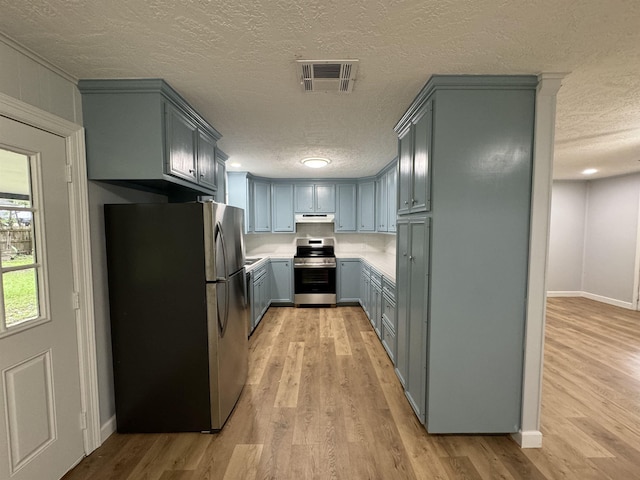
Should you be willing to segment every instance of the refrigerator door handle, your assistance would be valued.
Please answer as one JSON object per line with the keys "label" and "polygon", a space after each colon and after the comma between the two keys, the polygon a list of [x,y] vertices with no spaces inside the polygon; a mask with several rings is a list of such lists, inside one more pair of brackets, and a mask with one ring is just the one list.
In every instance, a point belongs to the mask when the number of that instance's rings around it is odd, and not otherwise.
{"label": "refrigerator door handle", "polygon": [[[227,266],[227,253],[224,238],[224,234],[221,223],[217,221],[216,226],[216,237],[220,240],[222,251],[224,270],[224,278],[217,277],[220,283],[226,283],[228,275]],[[228,323],[229,309],[229,286],[225,284],[225,308],[223,320],[218,314],[218,321],[221,337],[224,337]]]}

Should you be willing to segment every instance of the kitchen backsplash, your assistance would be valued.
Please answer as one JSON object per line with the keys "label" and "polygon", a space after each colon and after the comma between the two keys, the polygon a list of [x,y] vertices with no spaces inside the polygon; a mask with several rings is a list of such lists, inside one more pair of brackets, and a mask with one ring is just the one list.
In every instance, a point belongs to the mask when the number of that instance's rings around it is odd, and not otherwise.
{"label": "kitchen backsplash", "polygon": [[334,238],[336,255],[341,256],[351,253],[381,253],[395,256],[396,248],[396,236],[392,234],[367,233],[334,233],[332,224],[297,224],[297,233],[287,234],[274,234],[270,233],[245,235],[245,247],[247,256],[276,255],[295,255],[295,243],[297,238],[304,237]]}

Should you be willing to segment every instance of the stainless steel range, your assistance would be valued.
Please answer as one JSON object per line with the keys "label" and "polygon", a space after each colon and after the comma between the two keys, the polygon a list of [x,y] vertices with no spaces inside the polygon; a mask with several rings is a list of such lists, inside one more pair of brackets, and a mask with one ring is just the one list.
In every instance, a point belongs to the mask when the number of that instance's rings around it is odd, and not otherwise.
{"label": "stainless steel range", "polygon": [[336,259],[334,251],[334,239],[305,238],[296,240],[296,254],[294,258],[294,302],[296,306],[307,305],[336,305]]}

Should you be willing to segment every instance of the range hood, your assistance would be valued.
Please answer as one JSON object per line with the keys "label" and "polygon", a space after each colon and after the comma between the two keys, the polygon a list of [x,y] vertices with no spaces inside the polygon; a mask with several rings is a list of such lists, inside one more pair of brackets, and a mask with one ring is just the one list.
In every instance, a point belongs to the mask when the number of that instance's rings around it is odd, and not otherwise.
{"label": "range hood", "polygon": [[308,213],[304,214],[295,214],[295,223],[333,223],[335,215],[333,214],[325,214]]}

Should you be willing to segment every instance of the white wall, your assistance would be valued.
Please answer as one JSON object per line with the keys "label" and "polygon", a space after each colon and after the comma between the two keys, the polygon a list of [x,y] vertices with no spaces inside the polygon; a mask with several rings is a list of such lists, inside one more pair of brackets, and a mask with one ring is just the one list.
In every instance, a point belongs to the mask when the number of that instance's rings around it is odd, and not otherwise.
{"label": "white wall", "polygon": [[635,259],[637,247],[638,213],[640,194],[640,173],[589,182],[588,193],[583,276],[583,290],[593,297],[607,301],[612,300],[620,302],[621,306],[631,307],[633,300],[633,289],[635,270]]}
{"label": "white wall", "polygon": [[96,343],[98,366],[98,379],[101,425],[107,423],[115,414],[111,341],[107,270],[103,206],[109,203],[133,203],[166,202],[168,197],[97,182],[89,181],[89,208],[91,235],[94,300]]}
{"label": "white wall", "polygon": [[583,290],[582,283],[583,262],[584,252],[585,218],[587,195],[587,181],[553,181],[552,196],[549,246],[549,261],[547,275],[547,289],[554,294],[571,294],[578,295]]}
{"label": "white wall", "polygon": [[640,173],[589,181],[557,181],[553,182],[549,258],[547,282],[549,296],[566,295],[583,296],[627,308],[634,308],[634,278],[636,274],[636,254],[638,247],[638,224],[640,193]]}
{"label": "white wall", "polygon": [[77,124],[82,125],[81,98],[74,79],[36,55],[13,42],[9,39],[0,34],[0,92],[22,101]]}
{"label": "white wall", "polygon": [[298,224],[295,233],[279,233],[251,234],[245,235],[245,247],[247,256],[265,256],[270,254],[287,255],[294,255],[296,249],[295,242],[298,237],[310,237],[333,238],[335,242],[335,250],[337,255],[365,253],[377,253],[395,256],[396,246],[396,236],[392,234],[373,233],[369,234],[361,233],[335,233],[333,224]]}

